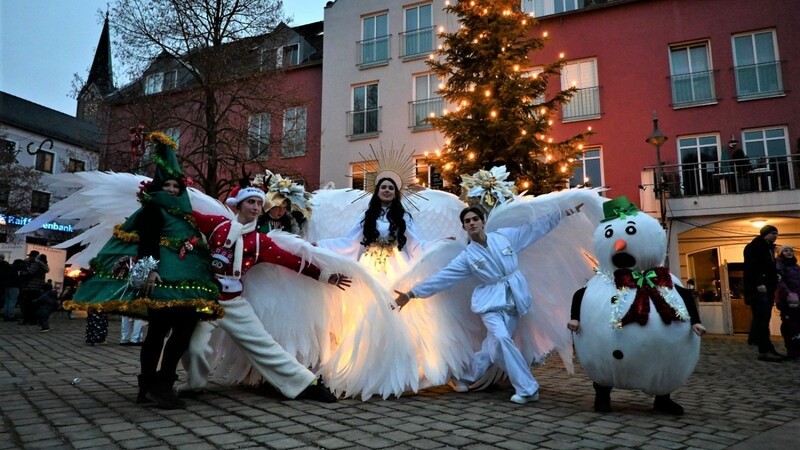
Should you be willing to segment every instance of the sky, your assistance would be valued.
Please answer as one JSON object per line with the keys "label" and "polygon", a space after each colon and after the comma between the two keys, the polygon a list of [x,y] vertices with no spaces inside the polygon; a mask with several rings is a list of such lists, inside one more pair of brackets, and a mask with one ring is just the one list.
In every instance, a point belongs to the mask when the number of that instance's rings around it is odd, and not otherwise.
{"label": "sky", "polygon": [[[0,0],[0,90],[32,102],[72,115],[76,114],[76,99],[70,98],[75,73],[85,80],[91,65],[102,28],[102,13],[113,0]],[[324,7],[328,0],[284,0],[284,14],[291,19],[294,26],[323,20]]]}

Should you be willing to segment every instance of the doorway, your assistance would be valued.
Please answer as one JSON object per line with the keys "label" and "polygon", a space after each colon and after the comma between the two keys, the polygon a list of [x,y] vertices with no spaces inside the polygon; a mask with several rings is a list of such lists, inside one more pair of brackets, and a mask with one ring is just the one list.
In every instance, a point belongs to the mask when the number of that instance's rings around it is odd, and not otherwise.
{"label": "doorway", "polygon": [[743,281],[744,264],[740,262],[736,263],[726,263],[724,266],[727,273],[727,281],[729,286],[730,304],[731,318],[732,328],[734,333],[749,333],[752,317],[752,313],[749,306],[745,305],[743,290],[744,290]]}

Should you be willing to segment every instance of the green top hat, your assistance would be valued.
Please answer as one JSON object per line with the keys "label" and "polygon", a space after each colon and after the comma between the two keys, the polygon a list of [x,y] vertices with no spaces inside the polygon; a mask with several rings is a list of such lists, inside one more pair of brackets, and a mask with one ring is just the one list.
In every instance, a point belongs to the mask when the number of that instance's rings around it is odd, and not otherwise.
{"label": "green top hat", "polygon": [[178,162],[174,151],[177,146],[174,141],[162,132],[155,131],[149,134],[148,138],[154,145],[154,151],[151,157],[156,166],[153,182],[157,185],[161,185],[167,180],[174,180],[183,181],[184,174]]}
{"label": "green top hat", "polygon": [[605,222],[617,219],[623,219],[628,216],[633,216],[639,213],[639,209],[624,196],[622,196],[603,203],[604,219],[600,222]]}

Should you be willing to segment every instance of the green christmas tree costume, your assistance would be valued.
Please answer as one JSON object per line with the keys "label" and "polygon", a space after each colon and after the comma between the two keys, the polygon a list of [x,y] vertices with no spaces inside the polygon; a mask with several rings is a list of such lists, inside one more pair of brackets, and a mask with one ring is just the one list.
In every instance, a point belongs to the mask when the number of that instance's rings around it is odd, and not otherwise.
{"label": "green christmas tree costume", "polygon": [[[116,226],[112,237],[90,264],[93,275],[79,287],[72,300],[64,305],[66,309],[87,310],[120,314],[137,317],[147,317],[147,308],[193,307],[205,321],[223,316],[223,310],[218,304],[219,290],[212,273],[208,248],[194,223],[190,201],[187,191],[183,189],[179,196],[172,196],[163,191],[142,194],[140,199],[143,206],[122,224]],[[157,283],[149,295],[144,295],[137,289],[129,285],[129,270],[139,251],[139,232],[136,228],[137,217],[148,207],[156,207],[163,220],[159,249],[158,273],[162,281]],[[162,158],[152,157],[157,165],[156,179],[179,179],[180,173],[173,153],[161,150]]]}

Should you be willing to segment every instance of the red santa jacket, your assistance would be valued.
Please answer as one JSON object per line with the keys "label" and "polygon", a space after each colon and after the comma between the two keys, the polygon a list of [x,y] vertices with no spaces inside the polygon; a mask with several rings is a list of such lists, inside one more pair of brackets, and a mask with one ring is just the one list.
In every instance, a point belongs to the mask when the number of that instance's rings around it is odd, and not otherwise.
{"label": "red santa jacket", "polygon": [[243,244],[241,266],[241,273],[234,273],[234,265],[235,243],[228,240],[231,227],[231,220],[223,216],[209,215],[193,212],[193,216],[200,231],[206,236],[212,256],[212,264],[219,280],[222,285],[222,300],[228,300],[234,298],[240,294],[242,289],[239,280],[250,268],[259,263],[268,263],[277,264],[315,279],[319,279],[321,272],[320,268],[308,262],[303,262],[301,258],[281,248],[268,236],[255,230],[242,234]]}

